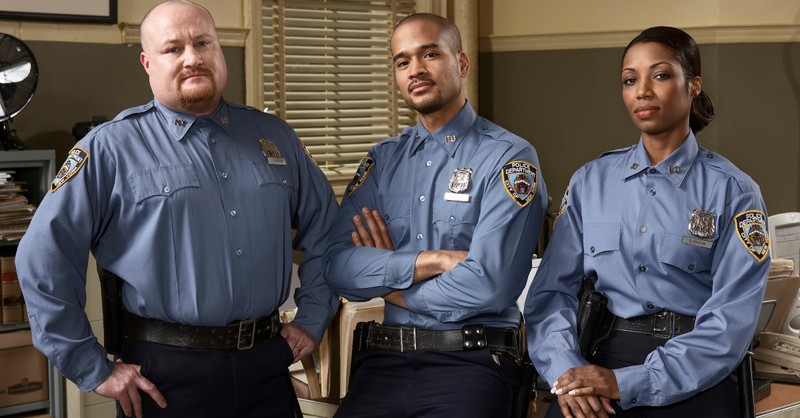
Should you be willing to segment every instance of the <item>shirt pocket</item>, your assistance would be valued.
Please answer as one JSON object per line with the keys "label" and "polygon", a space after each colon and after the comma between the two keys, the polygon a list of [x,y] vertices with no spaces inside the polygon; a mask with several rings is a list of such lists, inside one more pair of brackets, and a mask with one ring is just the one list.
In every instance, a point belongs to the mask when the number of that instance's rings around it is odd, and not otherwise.
{"label": "shirt pocket", "polygon": [[411,202],[408,194],[386,194],[380,196],[381,202],[380,206],[385,223],[389,231],[396,248],[400,248],[401,245],[408,243],[410,231],[410,212]]}
{"label": "shirt pocket", "polygon": [[136,202],[139,203],[149,198],[158,197],[170,197],[182,190],[189,188],[200,188],[199,181],[194,168],[192,164],[179,165],[162,167],[151,170],[136,173],[128,177],[127,181]]}
{"label": "shirt pocket", "polygon": [[457,250],[468,250],[475,230],[479,215],[478,206],[477,202],[464,202],[448,201],[441,197],[437,197],[433,206],[433,224],[441,240],[442,249]]}
{"label": "shirt pocket", "polygon": [[622,229],[621,224],[589,224],[584,226],[584,255],[591,257],[595,257],[605,253],[608,253],[620,250],[621,235]]}
{"label": "shirt pocket", "polygon": [[694,274],[709,271],[711,267],[713,258],[713,248],[715,244],[713,241],[702,240],[707,246],[686,243],[682,236],[670,234],[666,234],[661,244],[659,261],[679,269],[689,274]]}
{"label": "shirt pocket", "polygon": [[270,164],[263,162],[253,162],[252,166],[258,187],[275,186],[283,190],[293,189],[292,178],[286,166],[281,166]]}

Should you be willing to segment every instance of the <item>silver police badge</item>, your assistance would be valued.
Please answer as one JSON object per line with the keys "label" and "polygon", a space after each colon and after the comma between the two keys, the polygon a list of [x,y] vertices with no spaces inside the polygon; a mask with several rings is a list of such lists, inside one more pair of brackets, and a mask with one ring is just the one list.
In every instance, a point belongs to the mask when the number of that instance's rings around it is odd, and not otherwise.
{"label": "silver police badge", "polygon": [[458,168],[454,170],[453,175],[449,182],[449,190],[454,193],[464,193],[469,189],[471,180],[471,175],[474,171],[470,168]]}
{"label": "silver police badge", "polygon": [[710,238],[714,236],[716,232],[715,223],[716,225],[716,213],[704,210],[696,209],[692,211],[691,220],[688,227],[690,232],[695,236],[701,238]]}

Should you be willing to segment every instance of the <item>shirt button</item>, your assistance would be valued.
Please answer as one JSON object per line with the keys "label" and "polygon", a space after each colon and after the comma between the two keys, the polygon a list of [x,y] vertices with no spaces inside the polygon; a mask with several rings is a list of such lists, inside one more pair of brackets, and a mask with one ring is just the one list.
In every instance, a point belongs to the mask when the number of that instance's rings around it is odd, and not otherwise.
{"label": "shirt button", "polygon": [[456,220],[455,217],[451,216],[449,219],[449,222],[452,224],[454,224]]}
{"label": "shirt button", "polygon": [[657,172],[658,171],[654,168],[650,168],[649,171],[649,173],[653,174]]}
{"label": "shirt button", "polygon": [[227,179],[228,177],[228,176],[227,172],[222,172],[221,175],[223,179]]}
{"label": "shirt button", "polygon": [[635,398],[634,397],[631,401],[632,404],[636,404],[637,403],[637,399]]}
{"label": "shirt button", "polygon": [[595,247],[593,246],[591,246],[589,250],[590,250],[590,253],[594,253],[595,251]]}
{"label": "shirt button", "polygon": [[235,251],[235,253],[237,256],[241,256],[242,255],[242,251],[243,250],[239,249]]}
{"label": "shirt button", "polygon": [[165,193],[169,193],[171,192],[171,188],[169,186],[165,186],[163,189],[164,194]]}
{"label": "shirt button", "polygon": [[288,182],[286,179],[283,179],[282,182],[282,184],[286,185]]}
{"label": "shirt button", "polygon": [[234,217],[236,216],[237,212],[235,210],[231,210],[230,213],[231,216]]}
{"label": "shirt button", "polygon": [[651,189],[650,188],[649,193],[651,196],[655,196],[656,195],[656,191],[655,189]]}
{"label": "shirt button", "polygon": [[83,382],[83,379],[79,377],[79,378],[76,379],[76,383],[80,384],[81,383]]}
{"label": "shirt button", "polygon": [[427,161],[426,164],[426,166],[430,166],[432,165],[432,161]]}
{"label": "shirt button", "polygon": [[687,268],[688,268],[689,271],[694,271],[695,269],[695,264],[689,264]]}
{"label": "shirt button", "polygon": [[646,233],[648,229],[645,225],[641,226],[639,230],[640,230],[641,233]]}
{"label": "shirt button", "polygon": [[416,240],[422,240],[424,238],[423,234],[419,233],[421,234],[417,234],[416,238],[418,239]]}
{"label": "shirt button", "polygon": [[654,310],[654,305],[652,303],[648,303],[647,306],[647,308],[652,310],[653,308]]}
{"label": "shirt button", "polygon": [[424,202],[426,200],[425,196],[420,196],[419,199],[419,201]]}
{"label": "shirt button", "polygon": [[641,272],[645,272],[647,268],[643,265],[639,265],[639,271]]}
{"label": "shirt button", "polygon": [[211,138],[210,141],[212,143],[216,143],[216,139],[215,138]]}

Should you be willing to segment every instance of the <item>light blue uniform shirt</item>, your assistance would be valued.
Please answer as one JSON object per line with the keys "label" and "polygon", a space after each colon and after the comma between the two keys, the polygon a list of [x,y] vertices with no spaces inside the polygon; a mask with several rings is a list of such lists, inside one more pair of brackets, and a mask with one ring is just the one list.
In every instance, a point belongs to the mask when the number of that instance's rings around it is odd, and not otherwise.
{"label": "light blue uniform shirt", "polygon": [[125,111],[79,141],[45,197],[19,247],[16,258],[19,277],[27,303],[35,345],[82,391],[93,390],[108,377],[113,367],[91,330],[83,310],[86,302],[85,277],[90,249],[100,265],[124,279],[123,298],[125,308],[134,314],[175,323],[212,326],[264,316],[280,307],[291,290],[292,248],[306,252],[300,271],[301,286],[294,295],[299,309],[295,322],[320,339],[338,302],[323,280],[321,268],[326,234],[336,212],[336,202],[329,183],[303,147],[293,130],[281,119],[254,109],[223,102],[211,117],[195,117],[171,111],[154,102]]}
{"label": "light blue uniform shirt", "polygon": [[[331,231],[329,246],[325,256],[325,277],[332,289],[351,300],[362,300],[383,295],[394,289],[402,289],[407,310],[387,303],[384,313],[384,324],[414,326],[429,329],[457,329],[468,323],[479,323],[491,326],[517,326],[521,316],[516,301],[525,284],[546,207],[547,194],[535,150],[527,141],[478,116],[467,103],[456,117],[431,135],[421,124],[404,129],[400,136],[383,141],[369,152],[344,198]],[[353,246],[350,235],[354,228],[352,219],[363,207],[379,210],[384,217],[396,251]],[[468,258],[453,269],[429,280],[412,284],[416,256],[423,250],[469,250]],[[456,193],[464,186],[463,176],[454,175],[456,169],[471,169],[467,191]],[[504,186],[504,176],[508,179],[511,189]]]}
{"label": "light blue uniform shirt", "polygon": [[[597,278],[596,289],[608,296],[610,312],[624,319],[654,313],[664,309],[697,318],[694,330],[669,340],[665,346],[650,353],[644,364],[614,370],[618,384],[623,408],[646,405],[657,406],[678,402],[714,385],[730,374],[741,360],[751,341],[765,288],[769,264],[768,243],[759,240],[766,237],[766,213],[759,187],[749,177],[720,155],[699,147],[692,132],[682,146],[657,165],[651,165],[642,144],[607,153],[582,167],[573,175],[550,241],[525,303],[525,313],[530,353],[537,370],[551,384],[568,369],[588,364],[579,354],[576,333],[577,293],[584,277]],[[693,215],[695,208],[704,211]]]}

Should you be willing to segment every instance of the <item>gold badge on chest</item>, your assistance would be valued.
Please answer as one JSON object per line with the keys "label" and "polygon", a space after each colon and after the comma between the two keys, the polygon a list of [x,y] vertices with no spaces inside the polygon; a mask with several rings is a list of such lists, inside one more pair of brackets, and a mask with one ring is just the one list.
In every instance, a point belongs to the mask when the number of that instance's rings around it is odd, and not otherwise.
{"label": "gold badge on chest", "polygon": [[259,140],[261,149],[261,153],[267,158],[269,164],[278,165],[286,165],[286,159],[282,155],[276,143],[272,140],[261,138]]}

